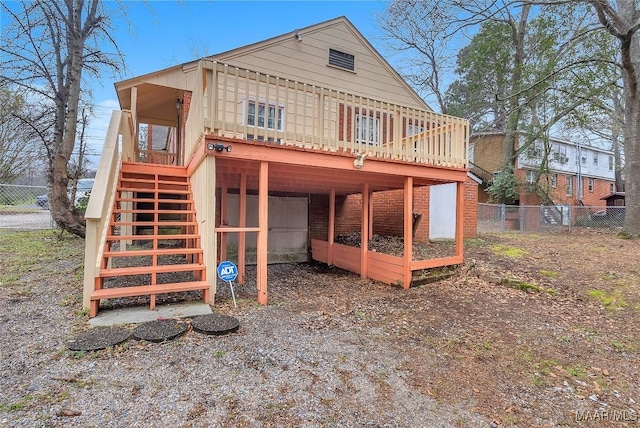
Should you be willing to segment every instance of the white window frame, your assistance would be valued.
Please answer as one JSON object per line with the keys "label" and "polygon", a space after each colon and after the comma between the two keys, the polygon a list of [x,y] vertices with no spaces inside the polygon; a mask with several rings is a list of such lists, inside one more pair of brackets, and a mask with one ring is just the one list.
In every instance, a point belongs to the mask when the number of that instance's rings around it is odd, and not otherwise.
{"label": "white window frame", "polygon": [[[355,139],[356,143],[361,144],[380,145],[380,118],[376,116],[364,115],[359,113],[355,115]],[[360,125],[364,124],[364,126]]]}
{"label": "white window frame", "polygon": [[611,194],[615,193],[615,185],[614,183],[610,183],[610,192]]}
{"label": "white window frame", "polygon": [[571,176],[567,176],[566,179],[566,195],[569,196],[573,196],[573,177]]}
{"label": "white window frame", "polygon": [[613,171],[614,167],[614,157],[610,155],[609,154],[608,165],[608,169],[609,171]]}
{"label": "white window frame", "polygon": [[588,191],[593,193],[595,185],[594,180],[593,178],[588,178]]}
{"label": "white window frame", "polygon": [[526,180],[527,184],[534,184],[535,182],[535,171],[531,170],[526,170]]}
{"label": "white window frame", "polygon": [[553,173],[551,177],[551,184],[552,188],[557,188],[558,179],[558,175],[557,173]]}
{"label": "white window frame", "polygon": [[[251,97],[250,99],[244,101],[245,105],[243,107],[243,115],[246,126],[251,127],[276,131],[284,131],[285,117],[285,109],[284,104],[276,105],[276,103],[272,101],[266,102],[262,99],[257,101]],[[253,123],[250,123],[250,114],[251,106],[253,106],[254,115]],[[258,111],[256,115],[256,105],[258,109]],[[276,116],[276,111],[278,112],[278,116]],[[262,106],[262,111],[259,110]],[[273,111],[273,116],[270,115]]]}
{"label": "white window frame", "polygon": [[598,165],[598,155],[599,154],[595,153],[593,155],[593,165]]}

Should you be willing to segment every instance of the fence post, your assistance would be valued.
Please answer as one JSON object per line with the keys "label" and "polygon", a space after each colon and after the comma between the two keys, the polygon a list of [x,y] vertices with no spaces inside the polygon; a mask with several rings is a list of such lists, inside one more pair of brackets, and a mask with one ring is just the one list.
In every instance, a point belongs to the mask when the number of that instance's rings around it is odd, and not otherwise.
{"label": "fence post", "polygon": [[568,223],[569,231],[573,230],[572,229],[573,218],[572,207],[573,209],[572,205],[568,205]]}
{"label": "fence post", "polygon": [[518,205],[519,217],[519,226],[520,232],[524,232],[525,228],[524,226],[525,214],[525,206],[520,205],[519,207]]}
{"label": "fence post", "polygon": [[501,232],[505,232],[506,218],[506,206],[505,204],[501,204]]}

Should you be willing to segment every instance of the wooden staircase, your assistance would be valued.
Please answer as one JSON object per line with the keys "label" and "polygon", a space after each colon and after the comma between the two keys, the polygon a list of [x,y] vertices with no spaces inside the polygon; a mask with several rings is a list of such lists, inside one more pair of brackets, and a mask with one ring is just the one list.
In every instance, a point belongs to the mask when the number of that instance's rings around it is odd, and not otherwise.
{"label": "wooden staircase", "polygon": [[98,312],[100,300],[138,296],[150,296],[150,310],[155,308],[157,294],[201,290],[204,302],[209,303],[209,285],[206,280],[206,267],[203,262],[203,256],[189,178],[184,167],[123,162],[118,183],[113,211],[102,257],[100,269],[91,298],[90,316],[94,317]]}

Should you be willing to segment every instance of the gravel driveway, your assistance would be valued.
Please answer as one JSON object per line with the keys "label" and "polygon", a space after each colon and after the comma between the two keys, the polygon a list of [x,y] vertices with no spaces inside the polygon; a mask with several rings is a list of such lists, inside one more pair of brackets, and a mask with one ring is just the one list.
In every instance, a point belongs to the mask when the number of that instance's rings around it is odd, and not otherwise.
{"label": "gravel driveway", "polygon": [[[220,337],[203,335],[192,331],[174,341],[160,344],[131,340],[112,349],[90,353],[76,353],[66,350],[65,341],[86,326],[86,318],[76,314],[80,290],[76,282],[61,275],[43,283],[32,285],[40,292],[27,295],[9,293],[7,289],[0,289],[0,373],[0,426],[23,427],[277,427],[326,427],[423,427],[490,426],[484,418],[470,412],[473,402],[463,409],[438,403],[428,395],[416,391],[411,385],[409,372],[401,368],[409,357],[394,342],[389,332],[378,328],[367,328],[357,306],[334,313],[319,311],[323,299],[340,299],[344,291],[350,300],[372,288],[390,298],[407,292],[371,282],[337,270],[318,272],[310,265],[288,265],[271,269],[270,306],[262,307],[255,304],[255,293],[250,285],[238,287],[239,305],[235,310],[222,284],[216,310],[236,317],[242,322],[238,333]],[[60,260],[56,269],[69,271],[69,260]]]}

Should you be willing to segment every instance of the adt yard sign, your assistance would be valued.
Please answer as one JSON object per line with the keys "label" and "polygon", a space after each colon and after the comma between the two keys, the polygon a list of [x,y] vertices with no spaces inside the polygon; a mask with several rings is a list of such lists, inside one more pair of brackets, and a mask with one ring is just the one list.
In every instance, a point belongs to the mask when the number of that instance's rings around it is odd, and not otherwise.
{"label": "adt yard sign", "polygon": [[238,275],[238,271],[236,265],[229,261],[222,261],[217,268],[217,272],[220,279],[227,282],[234,281]]}

